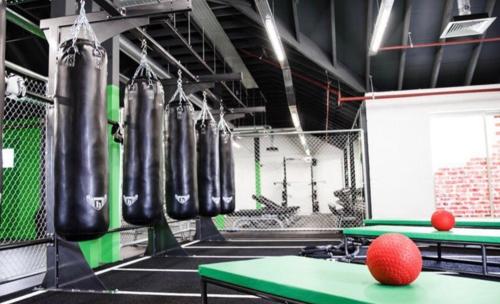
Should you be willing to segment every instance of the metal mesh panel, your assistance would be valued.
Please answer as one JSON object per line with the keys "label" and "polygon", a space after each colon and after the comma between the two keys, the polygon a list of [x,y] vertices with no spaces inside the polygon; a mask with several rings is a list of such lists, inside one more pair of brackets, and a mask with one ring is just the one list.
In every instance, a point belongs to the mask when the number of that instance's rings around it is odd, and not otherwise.
{"label": "metal mesh panel", "polygon": [[366,210],[364,196],[364,188],[362,148],[363,140],[359,131],[342,131],[326,133],[303,133],[259,134],[255,135],[243,134],[236,135],[234,145],[236,184],[236,210],[233,214],[215,219],[216,225],[223,230],[333,230],[353,226],[359,226],[364,218]]}
{"label": "metal mesh panel", "polygon": [[[36,97],[37,95],[44,96],[46,87],[44,82],[32,79],[26,79],[27,90],[30,94],[26,97],[18,100],[8,99],[5,105],[3,143],[5,151],[3,176],[4,174],[4,185],[3,196],[0,206],[0,245],[12,244],[46,238],[45,180],[45,164],[46,104]],[[0,252],[0,282],[40,272],[44,272],[46,267],[46,245],[38,245]]]}

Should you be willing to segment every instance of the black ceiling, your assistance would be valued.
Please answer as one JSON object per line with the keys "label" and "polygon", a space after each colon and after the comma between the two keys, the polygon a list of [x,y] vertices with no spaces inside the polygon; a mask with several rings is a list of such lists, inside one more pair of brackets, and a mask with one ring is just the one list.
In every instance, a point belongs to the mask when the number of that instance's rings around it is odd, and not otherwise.
{"label": "black ceiling", "polygon": [[[376,56],[367,56],[368,39],[378,11],[377,0],[268,0],[280,27],[290,33],[291,40],[283,39],[292,74],[298,109],[304,130],[341,129],[352,127],[360,103],[338,104],[336,92],[340,89],[343,96],[361,95],[370,85],[370,75],[376,91],[438,87],[461,86],[467,84],[466,75],[473,69],[471,84],[491,84],[500,82],[500,43],[469,44],[453,46],[418,48],[390,51],[380,51]],[[232,122],[236,125],[270,125],[276,128],[292,126],[285,91],[282,71],[274,56],[272,49],[257,14],[253,0],[207,0],[208,4],[258,85],[258,89],[247,90],[238,83],[227,83],[228,87],[248,106],[265,105],[267,110]],[[405,20],[409,25],[412,44],[438,42],[442,27],[452,15],[458,15],[455,0],[395,0],[390,22],[382,46],[402,45],[409,35],[405,30]],[[231,71],[224,59],[202,35],[202,31],[192,19],[189,28],[187,12],[157,17],[145,30],[195,75],[210,74],[175,32],[160,22],[166,19],[185,40],[190,39],[192,49],[201,56],[204,50],[206,64],[219,73]],[[47,43],[9,22],[7,59],[42,74],[47,74]],[[35,23],[50,16],[50,0],[36,0],[8,6]],[[492,7],[492,16],[499,16],[500,6],[495,0],[471,0],[473,13],[483,12]],[[241,107],[225,88],[218,86],[213,92],[222,98],[226,106],[232,108]],[[138,65],[122,53],[120,67],[121,74],[130,76]],[[158,54],[151,50],[150,55],[172,73],[177,68],[171,65]],[[486,37],[500,37],[500,20],[496,20],[487,32]],[[136,36],[126,33],[128,38],[140,45]],[[473,52],[480,52],[476,63]],[[320,50],[320,56],[310,50]]]}

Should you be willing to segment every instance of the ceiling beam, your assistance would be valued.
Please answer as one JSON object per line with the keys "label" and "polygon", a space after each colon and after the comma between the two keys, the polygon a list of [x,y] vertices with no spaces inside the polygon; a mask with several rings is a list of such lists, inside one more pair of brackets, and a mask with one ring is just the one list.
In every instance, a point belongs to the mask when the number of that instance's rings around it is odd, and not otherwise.
{"label": "ceiling beam", "polygon": [[[405,0],[405,11],[403,24],[402,39],[402,45],[407,45],[408,43],[410,28],[411,19],[412,5],[412,0]],[[407,50],[403,49],[400,54],[399,67],[398,78],[397,89],[402,90],[404,82],[404,78],[406,62],[406,58]]]}
{"label": "ceiling beam", "polygon": [[298,13],[298,9],[297,5],[298,0],[292,0],[291,3],[292,12],[293,16],[294,25],[295,39],[300,42],[300,26]]}
{"label": "ceiling beam", "polygon": [[337,66],[337,49],[336,28],[335,7],[335,2],[336,1],[332,0],[330,2],[330,15],[331,33],[332,61],[334,66]]}
{"label": "ceiling beam", "polygon": [[[443,56],[444,51],[444,47],[440,46],[435,55],[434,60],[431,76],[430,84],[430,88],[435,88],[437,85],[439,74]],[[443,12],[442,20],[439,35],[443,32],[451,18],[453,8],[454,0],[446,0]],[[440,41],[444,41],[444,39],[440,39]]]}
{"label": "ceiling beam", "polygon": [[[205,61],[193,48],[185,39],[181,34],[177,32],[175,27],[168,20],[164,20],[162,24],[165,28],[171,31],[184,45],[191,55],[197,59],[199,63],[203,65],[211,74],[215,75],[216,73]],[[229,88],[225,82],[221,82],[222,85],[232,98],[242,106],[247,107],[236,94]]]}
{"label": "ceiling beam", "polygon": [[[313,41],[306,36],[302,36],[300,42],[295,39],[294,35],[287,30],[280,22],[276,20],[276,25],[282,41],[286,43],[297,51],[302,55],[306,57],[317,65],[322,69],[327,71],[334,77],[338,79],[357,92],[365,92],[365,84],[352,72],[342,64],[338,62],[337,66],[333,66],[331,58],[323,53],[320,47],[316,45]],[[261,20],[259,15],[251,7],[238,5],[230,0],[217,0],[217,2],[224,2],[232,6],[248,18],[256,23],[261,24]]]}
{"label": "ceiling beam", "polygon": [[197,0],[192,3],[193,8],[192,15],[195,23],[202,29],[203,33],[211,42],[222,56],[234,73],[235,72],[240,72],[243,76],[242,83],[246,89],[259,88],[253,77],[249,71],[223,28],[210,8],[206,0]]}
{"label": "ceiling beam", "polygon": [[[477,65],[482,49],[483,45],[483,42],[481,42],[475,46],[472,54],[470,58],[465,77],[464,85],[467,86],[471,85]],[[496,4],[496,0],[488,0],[485,11],[487,12],[490,17],[492,16],[494,8]],[[486,37],[486,33],[480,36],[480,38],[484,38]]]}
{"label": "ceiling beam", "polygon": [[365,47],[366,51],[365,62],[365,85],[366,89],[370,91],[373,89],[370,85],[371,69],[370,45],[373,29],[373,1],[366,1],[367,5],[366,16],[366,42]]}

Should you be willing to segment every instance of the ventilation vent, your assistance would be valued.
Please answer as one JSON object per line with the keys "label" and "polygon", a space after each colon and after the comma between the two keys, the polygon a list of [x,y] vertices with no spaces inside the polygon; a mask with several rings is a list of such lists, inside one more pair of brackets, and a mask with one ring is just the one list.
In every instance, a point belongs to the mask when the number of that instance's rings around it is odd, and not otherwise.
{"label": "ventilation vent", "polygon": [[449,22],[440,37],[442,39],[461,37],[468,36],[480,35],[484,34],[491,24],[495,21],[496,17],[488,17],[487,14],[476,14],[472,15],[457,16],[453,18],[453,21]]}

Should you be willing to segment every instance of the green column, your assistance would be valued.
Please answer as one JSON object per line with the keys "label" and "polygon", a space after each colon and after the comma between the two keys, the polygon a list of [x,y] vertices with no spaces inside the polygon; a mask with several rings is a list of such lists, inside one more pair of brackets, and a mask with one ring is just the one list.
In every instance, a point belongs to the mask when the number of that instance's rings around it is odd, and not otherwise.
{"label": "green column", "polygon": [[[110,211],[110,229],[121,227],[121,209],[120,164],[121,149],[120,144],[115,142],[110,135],[108,139],[109,167],[109,185],[108,200]],[[111,263],[120,260],[120,233],[106,234],[102,239],[101,254],[101,259],[102,263]],[[113,121],[120,122],[119,95],[119,87],[115,85],[108,85],[107,90],[107,102],[108,118]],[[111,127],[109,124],[108,129],[108,134],[111,134]]]}
{"label": "green column", "polygon": [[[261,173],[260,152],[260,138],[255,136],[254,141],[254,152],[255,174],[255,195],[259,197],[262,193],[261,188]],[[262,208],[261,204],[258,202],[256,202],[256,209],[258,209]]]}
{"label": "green column", "polygon": [[[114,142],[111,136],[111,124],[108,127],[108,149],[109,165],[108,174],[109,182],[108,196],[110,229],[121,227],[120,175],[120,144]],[[120,233],[110,233],[96,240],[80,242],[80,247],[86,259],[91,267],[94,268],[104,264],[111,263],[120,260]],[[107,115],[109,120],[116,121],[120,121],[119,98],[119,90],[118,86],[112,85],[107,85]]]}

